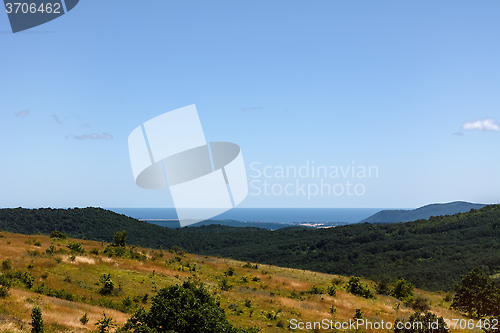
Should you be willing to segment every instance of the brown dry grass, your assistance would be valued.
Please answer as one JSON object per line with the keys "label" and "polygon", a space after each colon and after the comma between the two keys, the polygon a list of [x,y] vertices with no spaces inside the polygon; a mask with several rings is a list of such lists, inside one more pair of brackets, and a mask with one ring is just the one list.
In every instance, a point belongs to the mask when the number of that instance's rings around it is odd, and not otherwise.
{"label": "brown dry grass", "polygon": [[[63,240],[55,241],[46,236],[27,236],[3,232],[0,241],[0,261],[11,258],[13,269],[28,270],[35,276],[35,287],[43,283],[50,288],[63,289],[78,297],[85,296],[95,300],[104,299],[120,302],[126,297],[140,296],[148,293],[151,297],[159,288],[181,283],[188,278],[199,279],[220,302],[231,322],[237,326],[258,326],[270,333],[287,331],[289,320],[294,318],[305,322],[326,319],[338,321],[349,321],[357,308],[361,308],[364,318],[373,321],[393,321],[397,318],[408,318],[413,310],[404,307],[399,300],[386,296],[378,296],[375,300],[358,297],[348,293],[341,287],[334,298],[325,294],[315,295],[307,293],[313,286],[326,287],[334,278],[339,279],[344,287],[349,278],[326,274],[258,264],[258,269],[244,267],[245,263],[236,260],[187,254],[180,256],[181,262],[176,261],[177,254],[164,251],[162,257],[158,250],[138,248],[133,250],[147,255],[148,259],[143,261],[89,254],[90,249],[103,250],[107,244],[84,240]],[[39,295],[19,288],[12,288],[8,297],[0,300],[0,331],[28,332],[31,309],[35,304],[41,305],[45,323],[54,331],[65,331],[83,332],[95,329],[94,323],[105,313],[120,324],[124,323],[130,315],[111,309]],[[449,304],[443,301],[444,293],[434,293],[418,290],[416,292],[430,300],[433,312],[446,318],[465,318],[458,313],[449,309]],[[111,274],[113,280],[121,289],[121,294],[114,296],[103,296],[98,293],[100,286],[96,284],[103,273]],[[72,259],[69,252],[52,255],[44,254],[51,245],[59,249],[67,250],[68,241],[81,242],[87,252]],[[233,287],[229,291],[220,290],[220,282],[225,277]],[[87,325],[82,325],[79,320],[86,311],[90,320]],[[234,276],[224,276],[231,266],[234,270]],[[190,271],[186,264],[196,265],[196,271]],[[41,246],[33,246],[35,240],[41,242]],[[364,284],[372,285],[372,281],[362,280]],[[280,321],[284,324],[284,328],[276,327]],[[336,311],[333,315],[330,310],[333,305]],[[261,281],[251,281],[256,276]],[[63,259],[58,264],[56,257]],[[367,332],[381,332],[374,329]],[[38,251],[39,255],[33,255],[34,251]]]}

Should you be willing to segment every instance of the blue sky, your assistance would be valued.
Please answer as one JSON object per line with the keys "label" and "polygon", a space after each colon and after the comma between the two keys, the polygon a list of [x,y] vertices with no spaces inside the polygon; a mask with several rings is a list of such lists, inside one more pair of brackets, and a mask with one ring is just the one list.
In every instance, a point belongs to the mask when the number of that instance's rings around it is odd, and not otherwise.
{"label": "blue sky", "polygon": [[[55,20],[25,32],[11,34],[7,14],[0,15],[0,150],[0,207],[173,207],[169,191],[145,190],[135,186],[128,154],[127,137],[134,128],[159,114],[196,103],[207,141],[228,141],[240,144],[250,180],[260,180],[250,166],[302,166],[308,163],[330,167],[377,166],[378,177],[355,179],[323,179],[330,184],[363,184],[364,195],[268,196],[250,194],[240,207],[417,207],[428,203],[461,200],[485,203],[500,202],[500,127],[500,43],[499,1],[176,1],[82,0],[72,11]],[[267,181],[282,186],[298,180],[272,178]],[[305,184],[319,183],[320,179],[298,179]]]}

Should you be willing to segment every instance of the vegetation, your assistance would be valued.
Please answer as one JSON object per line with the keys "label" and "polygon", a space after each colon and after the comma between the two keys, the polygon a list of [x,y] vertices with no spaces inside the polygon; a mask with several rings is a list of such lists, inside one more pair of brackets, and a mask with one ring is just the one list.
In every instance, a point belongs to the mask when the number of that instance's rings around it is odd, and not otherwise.
{"label": "vegetation", "polygon": [[438,318],[435,314],[428,312],[422,315],[416,311],[409,319],[405,321],[399,319],[395,321],[394,326],[394,333],[448,333],[449,331],[443,318],[441,317]]}
{"label": "vegetation", "polygon": [[[241,260],[350,276],[363,276],[377,280],[386,275],[392,278],[403,277],[417,288],[451,291],[466,273],[479,265],[489,276],[500,271],[500,205],[491,205],[466,213],[461,213],[450,216],[440,216],[408,223],[388,224],[363,224],[343,226],[327,229],[313,229],[294,227],[273,231],[254,228],[236,228],[213,225],[194,228],[170,229],[140,221],[98,208],[72,209],[0,209],[0,227],[4,230],[28,234],[49,234],[55,229],[74,237],[113,242],[117,232],[127,231],[125,242],[139,246],[170,248],[176,246],[192,253],[235,258]],[[142,256],[136,252],[126,252],[121,245],[106,249],[109,256]]]}
{"label": "vegetation", "polygon": [[258,332],[258,329],[252,329],[246,330],[234,328],[227,320],[224,311],[220,308],[219,304],[204,288],[202,284],[186,281],[181,286],[175,285],[160,290],[157,295],[152,298],[152,305],[149,311],[141,309],[134,314],[124,327],[135,332],[173,332],[196,333],[214,333],[225,332],[229,333],[246,332]]}
{"label": "vegetation", "polygon": [[[171,251],[166,251],[144,248],[132,245],[118,246],[108,243],[85,240],[50,238],[42,235],[30,236],[0,232],[0,262],[9,258],[11,264],[9,269],[0,272],[0,286],[4,286],[7,294],[0,301],[0,331],[28,333],[31,309],[38,306],[42,309],[45,332],[89,332],[93,330],[123,332],[124,326],[131,317],[139,312],[150,313],[155,303],[150,296],[161,295],[172,287],[184,288],[184,283],[192,284],[192,288],[202,288],[213,300],[218,307],[213,309],[214,313],[221,311],[232,328],[239,327],[262,327],[262,332],[271,333],[287,332],[291,318],[309,322],[330,318],[336,322],[348,321],[356,314],[367,320],[383,320],[390,323],[398,318],[407,319],[422,301],[432,313],[438,313],[445,318],[464,318],[462,313],[449,309],[452,296],[444,292],[435,293],[414,289],[414,301],[407,305],[392,296],[379,296],[367,299],[353,294],[347,290],[363,289],[374,290],[376,284],[369,280],[277,267],[245,261],[237,261],[225,258],[191,254],[177,246]],[[82,253],[75,253],[67,246],[71,244],[81,243]],[[175,311],[179,317],[191,315],[178,307],[167,311]],[[154,332],[146,324],[130,331]],[[388,280],[391,292],[397,281]],[[34,245],[35,239],[41,243],[40,247]],[[365,330],[369,333],[374,333],[378,330]],[[168,302],[175,304],[171,296]]]}
{"label": "vegetation", "polygon": [[34,306],[32,310],[31,319],[32,317],[31,326],[32,326],[31,333],[43,333],[44,331],[44,323],[43,321],[41,308],[37,306]]}
{"label": "vegetation", "polygon": [[473,271],[469,272],[464,278],[461,283],[456,286],[456,292],[451,306],[455,309],[465,312],[470,316],[481,318],[488,316],[500,316],[500,289],[496,286],[495,281],[490,278],[482,269],[476,267]]}

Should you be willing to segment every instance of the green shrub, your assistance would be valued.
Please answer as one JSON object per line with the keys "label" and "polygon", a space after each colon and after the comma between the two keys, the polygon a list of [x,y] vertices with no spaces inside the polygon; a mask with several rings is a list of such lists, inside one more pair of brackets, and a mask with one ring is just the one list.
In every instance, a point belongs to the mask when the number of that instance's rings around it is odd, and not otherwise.
{"label": "green shrub", "polygon": [[[416,312],[406,321],[402,321],[401,319],[397,319],[394,324],[394,333],[447,333],[450,331],[446,328],[446,324],[442,317],[438,317],[434,314],[427,312],[423,315]],[[412,324],[405,327],[404,323],[410,323]],[[434,324],[438,327],[433,327]]]}
{"label": "green shrub", "polygon": [[85,252],[84,251],[83,244],[79,242],[77,243],[69,242],[67,246],[71,251],[71,252],[80,253],[80,254]]}
{"label": "green shrub", "polygon": [[181,286],[177,285],[162,289],[152,299],[152,303],[151,308],[147,311],[143,308],[139,309],[128,321],[122,329],[138,332],[172,332],[195,333],[218,333],[222,332],[231,333],[257,332],[259,329],[249,329],[243,330],[234,328],[226,319],[224,311],[210,294],[201,284],[187,281]]}
{"label": "green shrub", "polygon": [[99,333],[105,333],[109,332],[110,329],[117,326],[115,322],[113,321],[112,317],[107,317],[105,313],[103,313],[103,317],[98,321],[95,324],[97,327]]}
{"label": "green shrub", "polygon": [[12,260],[8,258],[9,259],[7,259],[3,261],[2,262],[2,270],[10,270],[12,267]]}
{"label": "green shrub", "polygon": [[66,234],[56,230],[55,230],[51,232],[50,237],[50,238],[65,239],[67,238],[67,235]]}
{"label": "green shrub", "polygon": [[31,316],[32,320],[30,324],[32,325],[31,333],[43,333],[44,331],[44,324],[42,316],[42,312],[40,307],[33,307]]}
{"label": "green shrub", "polygon": [[86,325],[89,321],[89,317],[88,319],[87,313],[83,313],[85,314],[80,318],[80,322],[84,325]]}
{"label": "green shrub", "polygon": [[401,278],[394,283],[394,286],[391,292],[391,296],[392,296],[406,303],[411,303],[412,300],[414,295],[414,288],[412,283],[406,281],[405,279]]}
{"label": "green shrub", "polygon": [[114,289],[114,283],[111,279],[111,275],[109,274],[104,274],[100,277],[99,282],[103,285],[99,292],[103,295],[109,295],[113,293]]}
{"label": "green shrub", "polygon": [[361,283],[359,277],[351,277],[348,283],[347,287],[347,291],[355,295],[360,296],[364,298],[374,298],[373,292],[369,289],[369,287]]}

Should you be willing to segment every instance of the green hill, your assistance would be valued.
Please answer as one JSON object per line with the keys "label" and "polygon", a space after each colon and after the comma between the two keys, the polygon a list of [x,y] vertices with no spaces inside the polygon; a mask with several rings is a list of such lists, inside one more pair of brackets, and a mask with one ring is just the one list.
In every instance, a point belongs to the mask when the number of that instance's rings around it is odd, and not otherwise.
{"label": "green hill", "polygon": [[459,213],[452,216],[442,216],[401,224],[366,224],[349,225],[326,229],[314,229],[295,227],[272,231],[258,228],[239,228],[215,225],[192,228],[172,229],[150,224],[98,208],[72,209],[0,209],[0,228],[7,231],[29,234],[43,233],[47,234],[56,228],[72,237],[111,241],[116,231],[127,230],[129,244],[165,249],[177,245],[192,253],[207,255],[217,255],[242,260],[343,275],[361,275],[367,278],[404,277],[417,287],[432,290],[451,290],[462,277],[476,266],[481,266],[490,276],[500,272],[500,205],[491,205],[465,213]]}
{"label": "green hill", "polygon": [[382,223],[405,222],[414,221],[420,219],[427,219],[433,216],[450,215],[468,212],[472,209],[479,209],[485,206],[484,204],[479,204],[457,201],[455,202],[440,204],[429,204],[413,210],[383,210],[359,222],[359,223],[363,223],[367,222],[372,223]]}

